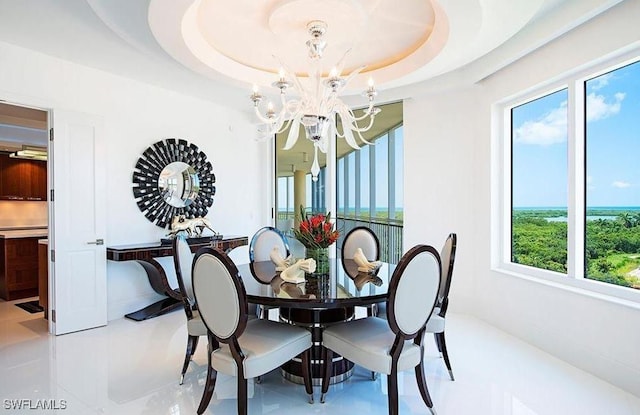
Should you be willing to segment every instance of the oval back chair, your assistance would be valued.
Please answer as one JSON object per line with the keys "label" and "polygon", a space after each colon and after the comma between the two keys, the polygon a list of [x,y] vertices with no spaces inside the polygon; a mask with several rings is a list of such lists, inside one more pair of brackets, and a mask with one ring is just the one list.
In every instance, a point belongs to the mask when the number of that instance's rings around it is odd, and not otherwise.
{"label": "oval back chair", "polygon": [[248,318],[248,306],[245,288],[235,265],[227,255],[212,248],[206,247],[200,249],[195,256],[192,269],[194,294],[199,307],[201,317],[207,329],[209,344],[209,361],[205,388],[197,413],[202,414],[208,406],[214,391],[218,371],[237,378],[237,406],[239,415],[247,415],[247,379],[258,377],[278,367],[297,356],[302,354],[302,370],[306,390],[312,403],[313,399],[310,371],[309,350],[311,346],[311,333],[304,328],[267,320]]}
{"label": "oval back chair", "polygon": [[[397,376],[398,372],[414,368],[420,393],[427,407],[433,412],[433,403],[429,395],[424,370],[424,334],[435,305],[440,283],[441,262],[437,249],[426,245],[417,245],[408,251],[400,260],[389,283],[389,296],[387,300],[388,320],[370,317],[337,324],[326,328],[323,333],[324,362],[331,362],[334,352],[371,371],[387,374],[389,415],[398,414],[398,389]],[[322,403],[328,390],[331,375],[332,365],[326,365],[322,385]]]}
{"label": "oval back chair", "polygon": [[269,261],[270,259],[270,254],[274,246],[278,247],[283,258],[287,258],[290,253],[289,246],[286,237],[277,229],[269,225],[258,230],[251,239],[249,247],[249,254],[250,262]]}
{"label": "oval back chair", "polygon": [[184,235],[179,234],[172,240],[173,259],[176,276],[183,305],[187,320],[187,343],[185,355],[181,373],[180,384],[183,384],[184,378],[190,362],[196,350],[200,336],[207,336],[206,328],[200,317],[195,300],[192,285],[191,271],[193,255]]}

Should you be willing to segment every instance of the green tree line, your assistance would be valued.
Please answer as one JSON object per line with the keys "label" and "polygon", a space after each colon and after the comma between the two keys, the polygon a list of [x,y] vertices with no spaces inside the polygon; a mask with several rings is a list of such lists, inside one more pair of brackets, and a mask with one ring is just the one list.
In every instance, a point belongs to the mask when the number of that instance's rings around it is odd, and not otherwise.
{"label": "green tree line", "polygon": [[[609,216],[616,216],[615,220],[598,219],[587,221],[586,228],[586,250],[585,254],[587,278],[629,287],[640,289],[640,279],[628,275],[630,271],[640,267],[640,212],[626,212],[599,210],[586,212],[588,215]],[[549,221],[545,218],[566,216],[566,210],[514,210],[512,218],[512,262],[564,273],[567,273],[567,222]]]}

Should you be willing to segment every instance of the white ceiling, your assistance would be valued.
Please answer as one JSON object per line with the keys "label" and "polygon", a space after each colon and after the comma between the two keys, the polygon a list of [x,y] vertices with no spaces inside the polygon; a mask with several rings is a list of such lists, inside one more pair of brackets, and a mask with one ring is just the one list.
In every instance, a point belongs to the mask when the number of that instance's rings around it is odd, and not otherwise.
{"label": "white ceiling", "polygon": [[[0,41],[35,50],[67,60],[152,84],[219,102],[249,112],[251,106],[248,98],[251,82],[268,85],[275,77],[279,63],[271,55],[276,54],[299,71],[299,53],[306,52],[304,26],[315,15],[328,22],[326,60],[333,62],[351,47],[345,68],[353,68],[362,63],[369,65],[364,76],[375,76],[382,100],[398,100],[410,90],[413,95],[427,90],[432,85],[472,84],[623,0],[251,0],[0,0]],[[199,51],[193,37],[204,47]],[[364,83],[354,79],[354,87]]]}

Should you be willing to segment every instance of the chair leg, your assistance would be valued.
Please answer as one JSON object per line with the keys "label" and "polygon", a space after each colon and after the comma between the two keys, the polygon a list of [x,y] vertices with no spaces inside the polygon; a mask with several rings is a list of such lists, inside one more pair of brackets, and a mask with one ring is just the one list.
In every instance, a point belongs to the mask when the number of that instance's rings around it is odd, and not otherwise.
{"label": "chair leg", "polygon": [[451,380],[454,381],[454,378],[446,346],[445,336],[445,332],[440,333],[436,333],[435,335],[438,340],[443,357],[450,376]]}
{"label": "chair leg", "polygon": [[332,366],[333,352],[329,349],[323,347],[324,377],[323,375],[321,394],[321,403],[325,403],[325,396],[328,390],[331,376],[332,372]]}
{"label": "chair leg", "polygon": [[433,333],[435,342],[438,350],[441,356],[442,356],[442,348],[440,340],[440,338],[438,335],[438,333]]}
{"label": "chair leg", "polygon": [[247,415],[248,404],[247,400],[247,380],[238,376],[237,379],[237,403],[238,415]]}
{"label": "chair leg", "polygon": [[180,381],[180,385],[184,384],[183,383],[184,377],[187,370],[189,364],[196,349],[198,344],[199,336],[193,336],[189,335],[188,338],[184,361]]}
{"label": "chair leg", "polygon": [[207,377],[203,393],[199,406],[197,410],[197,414],[200,415],[205,412],[209,404],[212,397],[216,382],[217,374],[217,370],[213,369],[209,361],[207,373]]}
{"label": "chair leg", "polygon": [[388,407],[389,415],[399,415],[398,385],[397,380],[397,371],[392,369],[392,373],[387,376],[388,396]]}
{"label": "chair leg", "polygon": [[417,382],[421,396],[423,400],[432,413],[435,415],[435,411],[433,408],[433,403],[430,396],[427,385],[426,378],[424,372],[424,368],[423,359],[421,359],[419,364],[415,368],[415,373]]}
{"label": "chair leg", "polygon": [[309,398],[309,403],[312,404],[314,403],[313,389],[312,385],[311,372],[311,366],[310,351],[309,349],[302,353],[302,373],[304,382],[305,390]]}

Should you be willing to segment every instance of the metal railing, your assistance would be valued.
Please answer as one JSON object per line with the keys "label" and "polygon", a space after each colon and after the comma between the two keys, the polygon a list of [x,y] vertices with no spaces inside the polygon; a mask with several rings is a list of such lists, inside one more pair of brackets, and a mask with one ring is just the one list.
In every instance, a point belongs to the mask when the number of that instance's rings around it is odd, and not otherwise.
{"label": "metal railing", "polygon": [[403,222],[397,220],[377,218],[359,218],[339,216],[336,219],[337,228],[341,231],[338,241],[338,248],[341,249],[346,234],[355,227],[362,226],[367,227],[373,231],[379,239],[381,251],[380,252],[380,260],[384,262],[393,263],[398,263],[402,255],[403,251],[402,235],[403,229]]}

